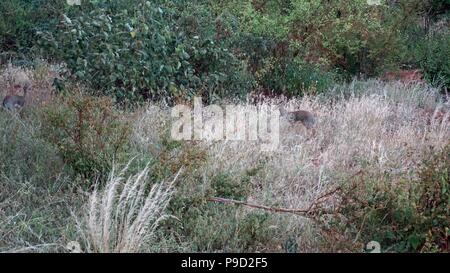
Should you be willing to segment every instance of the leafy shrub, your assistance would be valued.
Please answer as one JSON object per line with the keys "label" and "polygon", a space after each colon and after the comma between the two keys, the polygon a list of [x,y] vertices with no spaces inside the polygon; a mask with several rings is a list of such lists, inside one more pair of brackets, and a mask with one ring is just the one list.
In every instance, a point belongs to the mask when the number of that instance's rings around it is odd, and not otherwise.
{"label": "leafy shrub", "polygon": [[255,74],[259,88],[264,91],[268,90],[280,94],[300,96],[306,92],[323,92],[335,81],[347,80],[355,76],[374,76],[387,69],[394,69],[401,65],[405,57],[407,43],[402,30],[411,25],[416,25],[417,14],[421,8],[420,1],[398,1],[375,6],[368,5],[366,0],[351,1],[347,0],[331,1],[294,0],[288,1],[235,1],[231,0],[212,4],[214,11],[228,11],[237,17],[242,29],[240,35],[236,37],[239,51],[244,52],[251,71]]}
{"label": "leafy shrub", "polygon": [[88,9],[87,2],[83,1],[85,5],[78,7],[70,7],[65,1],[55,0],[10,0],[0,2],[0,36],[0,50],[5,54],[0,60],[8,60],[10,57],[22,59],[24,54],[29,56],[34,46],[37,45],[38,38],[37,31],[54,31],[61,15],[65,12],[69,14],[79,14],[84,8]]}
{"label": "leafy shrub", "polygon": [[307,93],[311,95],[314,94],[321,93],[331,88],[331,87],[339,77],[336,73],[328,72],[315,65],[306,63],[298,58],[288,60],[274,61],[274,59],[268,59],[268,64],[256,73],[259,85],[265,89],[273,90],[276,93],[282,94],[289,97],[294,96],[301,96]]}
{"label": "leafy shrub", "polygon": [[148,1],[140,1],[131,7],[121,10],[115,10],[113,6],[96,7],[93,11],[71,18],[65,16],[61,27],[54,33],[42,33],[41,46],[46,49],[47,53],[67,63],[68,67],[78,79],[88,83],[95,89],[120,100],[167,99],[188,98],[197,93],[209,99],[214,96],[219,96],[242,94],[251,87],[251,78],[246,72],[244,63],[237,59],[226,46],[227,35],[221,35],[220,20],[215,18],[200,5],[190,4],[184,7],[187,11],[182,13],[168,3],[160,4]]}
{"label": "leafy shrub", "polygon": [[448,61],[450,58],[450,37],[449,33],[437,33],[429,35],[429,37],[422,39],[416,49],[417,62],[424,72],[425,77],[428,81],[437,85],[442,85],[448,89],[450,86],[450,64]]}
{"label": "leafy shrub", "polygon": [[[334,241],[340,248],[353,250],[362,249],[365,243],[375,240],[381,244],[383,252],[448,252],[450,237],[449,231],[450,199],[450,148],[448,144],[445,149],[430,158],[424,165],[419,174],[420,179],[416,181],[409,181],[405,180],[395,181],[388,177],[383,179],[372,177],[368,174],[361,174],[352,182],[347,184],[344,191],[340,195],[342,202],[339,212],[326,224],[329,242]],[[343,234],[345,238],[332,236],[328,234]]]}
{"label": "leafy shrub", "polygon": [[330,68],[338,68],[354,76],[359,73],[372,74],[391,57],[397,55],[402,49],[398,29],[403,27],[406,21],[414,17],[414,6],[402,2],[397,5],[386,4],[377,6],[369,6],[366,0],[351,1],[347,0],[329,1],[294,0],[269,4],[265,1],[244,2],[240,1],[226,1],[225,7],[234,11],[242,21],[246,22],[248,32],[260,37],[271,37],[275,44],[271,50],[273,57],[284,57],[293,58],[298,57],[310,63],[317,64]]}
{"label": "leafy shrub", "polygon": [[418,224],[415,228],[415,232],[419,234],[420,241],[418,245],[422,247],[421,251],[449,251],[450,237],[450,148],[449,144],[442,152],[434,156],[426,162],[424,167],[420,173],[421,183],[423,187],[420,193],[419,205],[417,209],[420,216],[420,220]]}
{"label": "leafy shrub", "polygon": [[126,119],[122,117],[119,111],[115,110],[112,100],[106,97],[94,97],[83,94],[76,94],[66,97],[62,97],[43,108],[42,113],[44,124],[42,131],[43,137],[52,143],[56,145],[64,159],[73,169],[77,173],[87,177],[95,175],[104,175],[109,171],[114,160],[120,161],[120,153],[123,152],[128,142],[130,129]]}
{"label": "leafy shrub", "polygon": [[228,175],[224,174],[220,174],[212,178],[211,185],[214,192],[216,196],[220,197],[233,199],[237,200],[241,200],[246,197],[250,189],[248,183],[247,179],[244,179],[235,181]]}

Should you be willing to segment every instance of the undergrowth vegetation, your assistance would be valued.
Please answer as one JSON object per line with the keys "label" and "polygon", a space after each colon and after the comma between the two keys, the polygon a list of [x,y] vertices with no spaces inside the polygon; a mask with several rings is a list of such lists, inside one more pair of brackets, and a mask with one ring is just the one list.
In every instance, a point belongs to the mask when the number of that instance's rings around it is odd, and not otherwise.
{"label": "undergrowth vegetation", "polygon": [[[14,110],[0,107],[0,252],[365,252],[368,241],[380,242],[382,252],[448,252],[450,235],[450,112],[448,89],[450,83],[449,0],[415,0],[381,1],[381,5],[369,5],[367,0],[206,1],[164,0],[82,0],[79,6],[56,0],[12,0],[0,2],[0,100],[12,95],[23,95],[15,76],[20,74],[29,88],[23,108]],[[309,110],[317,120],[312,130],[281,117],[279,146],[270,152],[261,148],[265,141],[198,140],[182,141],[172,137],[174,105],[194,106],[196,99],[205,105],[225,106],[233,104],[247,110],[263,107]],[[208,124],[223,125],[222,116],[209,113],[204,107],[203,118]]]}
{"label": "undergrowth vegetation", "polygon": [[[176,141],[170,138],[170,107],[163,103],[152,103],[130,110],[112,106],[110,98],[94,97],[80,85],[67,86],[68,95],[56,95],[51,101],[26,108],[17,113],[0,111],[1,152],[0,251],[67,251],[66,244],[78,241],[83,252],[185,251],[293,252],[312,251],[362,251],[368,241],[375,240],[381,243],[383,251],[416,252],[448,251],[449,169],[450,125],[447,117],[440,117],[427,109],[439,109],[439,91],[424,84],[406,85],[400,83],[366,82],[355,81],[349,84],[335,87],[332,94],[298,99],[268,99],[260,101],[261,105],[283,104],[289,109],[299,108],[314,111],[319,121],[314,133],[281,121],[280,148],[273,152],[263,152],[259,142],[221,141]],[[241,106],[251,107],[251,102],[240,102]]]}
{"label": "undergrowth vegetation", "polygon": [[337,83],[357,76],[368,77],[381,76],[385,71],[421,68],[427,80],[434,85],[448,88],[448,64],[444,62],[449,58],[448,43],[448,2],[437,0],[404,0],[368,6],[367,0],[312,1],[308,0],[268,1],[241,1],[231,0],[216,2],[202,0],[190,1],[101,0],[85,1],[79,6],[53,0],[34,0],[31,4],[24,0],[1,3],[0,32],[2,36],[0,61],[4,63],[12,59],[17,63],[31,65],[33,58],[42,57],[66,64],[70,76],[88,85],[98,94],[111,96],[119,101],[165,100],[172,103],[200,96],[206,101],[214,101],[226,97],[244,98],[251,91],[299,96],[313,92],[320,93]]}

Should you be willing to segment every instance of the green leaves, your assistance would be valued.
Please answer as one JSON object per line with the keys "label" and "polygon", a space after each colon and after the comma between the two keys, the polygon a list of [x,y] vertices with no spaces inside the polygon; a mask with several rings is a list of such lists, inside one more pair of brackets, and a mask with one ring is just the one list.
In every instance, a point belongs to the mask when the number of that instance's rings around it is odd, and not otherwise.
{"label": "green leaves", "polygon": [[[87,83],[104,94],[112,94],[119,100],[138,101],[144,99],[161,99],[172,100],[180,97],[180,92],[172,93],[171,90],[187,89],[182,96],[186,99],[193,94],[202,92],[209,96],[215,93],[236,95],[236,90],[245,94],[248,89],[240,88],[249,82],[249,77],[242,78],[238,75],[247,73],[241,63],[233,54],[229,54],[227,39],[217,40],[217,29],[212,15],[200,5],[174,6],[164,3],[144,2],[135,7],[128,7],[124,10],[116,10],[111,4],[102,9],[97,8],[81,16],[70,18],[66,15],[62,22],[62,27],[52,35],[42,35],[44,47],[50,54],[67,63],[69,68],[78,79]],[[200,16],[192,16],[193,11],[198,11]],[[224,92],[218,88],[231,88]],[[239,85],[239,90],[232,86]]]}
{"label": "green leaves", "polygon": [[438,86],[440,85],[450,89],[450,62],[448,61],[450,58],[450,37],[449,33],[444,33],[440,34],[434,34],[420,41],[415,51],[418,64],[425,73],[425,76],[428,81]]}

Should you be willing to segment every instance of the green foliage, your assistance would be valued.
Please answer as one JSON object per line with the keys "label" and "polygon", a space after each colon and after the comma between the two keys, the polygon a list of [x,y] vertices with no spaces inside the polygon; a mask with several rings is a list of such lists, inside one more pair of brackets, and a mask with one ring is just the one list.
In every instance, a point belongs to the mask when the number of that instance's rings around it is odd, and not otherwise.
{"label": "green foliage", "polygon": [[[388,177],[377,179],[373,177],[360,175],[346,185],[341,197],[345,201],[337,214],[327,224],[328,233],[338,233],[345,234],[348,242],[342,239],[337,243],[354,250],[356,242],[366,243],[374,240],[380,243],[384,252],[448,252],[450,236],[449,230],[450,218],[450,146],[447,146],[443,151],[432,156],[424,165],[420,173],[420,181],[393,181]],[[351,239],[356,238],[360,240]]]}
{"label": "green foliage", "polygon": [[280,28],[289,30],[283,38],[290,43],[290,48],[311,62],[342,68],[352,73],[361,72],[370,72],[368,67],[361,62],[372,62],[390,50],[395,50],[395,48],[381,48],[381,45],[392,45],[395,39],[394,30],[390,25],[395,23],[389,20],[384,21],[383,17],[399,11],[395,9],[389,9],[387,5],[375,6],[369,6],[365,0],[352,1],[346,0],[334,1],[330,3],[326,1],[295,0],[290,2],[292,7],[281,23],[284,25]]}
{"label": "green foliage", "polygon": [[[65,1],[49,0],[14,0],[0,3],[0,34],[0,45],[5,54],[4,59],[19,52],[26,52],[33,48],[39,48],[41,54],[51,59],[65,62],[76,77],[100,92],[115,97],[118,101],[127,100],[137,101],[150,99],[157,100],[164,99],[170,102],[184,101],[195,95],[201,95],[209,102],[225,96],[243,97],[257,85],[258,90],[269,90],[278,94],[301,95],[312,90],[319,92],[326,90],[333,81],[351,78],[356,75],[375,76],[387,70],[394,70],[406,65],[418,66],[424,69],[428,80],[448,85],[448,74],[444,65],[438,62],[446,59],[447,34],[424,40],[426,28],[409,37],[411,27],[425,28],[418,23],[425,17],[435,22],[447,14],[449,9],[449,0],[404,0],[392,2],[383,1],[383,5],[369,6],[366,0],[350,0],[328,1],[324,0],[242,1],[232,0],[212,2],[202,0],[192,1],[97,0],[83,1],[82,6],[69,6]],[[415,61],[416,48],[421,61]]]}
{"label": "green foliage", "polygon": [[120,156],[129,142],[130,127],[126,120],[121,117],[119,112],[114,109],[111,99],[103,97],[94,97],[81,94],[61,98],[42,109],[44,125],[42,132],[42,136],[57,147],[65,162],[68,163],[77,174],[81,174],[85,178],[90,178],[94,176],[104,175],[108,173],[114,160],[120,161]]}
{"label": "green foliage", "polygon": [[433,19],[439,18],[443,15],[448,15],[450,12],[450,0],[426,0],[428,1],[424,1],[427,13],[433,17]]}
{"label": "green foliage", "polygon": [[434,156],[426,162],[424,167],[420,173],[422,188],[420,192],[419,206],[417,207],[420,217],[419,224],[414,231],[422,236],[414,235],[423,239],[420,241],[423,251],[449,251],[450,235],[450,144],[442,152]]}
{"label": "green foliage", "polygon": [[239,48],[245,52],[251,71],[256,74],[258,85],[264,90],[270,90],[288,95],[300,95],[313,89],[318,92],[326,90],[333,81],[361,74],[373,76],[387,68],[398,66],[401,61],[399,57],[404,50],[404,41],[400,31],[414,18],[417,7],[400,1],[398,5],[369,6],[366,0],[350,1],[351,0],[329,1],[293,0],[289,1],[237,1],[229,0],[216,5],[216,10],[228,10],[240,20],[244,34],[239,37]]}
{"label": "green foliage", "polygon": [[228,175],[224,174],[220,174],[212,178],[211,186],[217,197],[227,198],[237,200],[241,200],[245,198],[250,190],[249,186],[248,181],[245,177],[241,180],[234,180]]}
{"label": "green foliage", "polygon": [[[184,169],[169,209],[174,216],[157,232],[180,249],[192,251],[260,251],[278,249],[293,252],[308,248],[297,243],[302,228],[290,230],[281,226],[282,219],[265,212],[234,205],[212,202],[211,196],[246,201],[252,198],[252,178],[260,169],[249,170],[246,174],[214,173],[206,167],[208,151],[201,145],[174,141],[163,135],[154,154],[134,145],[127,113],[116,109],[112,97],[119,101],[166,100],[171,104],[201,95],[207,103],[226,97],[243,97],[253,89],[291,96],[322,93],[336,82],[356,75],[373,76],[405,65],[422,69],[427,80],[438,85],[450,87],[450,35],[444,28],[429,29],[420,22],[429,20],[433,25],[448,16],[450,0],[415,0],[385,1],[379,6],[368,6],[366,0],[232,0],[216,1],[154,0],[85,0],[81,6],[69,6],[62,0],[12,0],[0,2],[0,63],[11,57],[21,59],[24,54],[39,53],[53,61],[66,63],[74,78],[88,85],[96,96],[77,93],[67,85],[65,97],[58,97],[39,108],[31,106],[16,116],[0,109],[0,251],[15,247],[53,243],[48,249],[56,250],[73,236],[74,223],[66,204],[76,209],[84,198],[73,194],[81,185],[86,189],[109,172],[113,161],[120,164],[129,160],[130,155],[138,156],[129,171],[151,162],[151,181],[161,181]],[[330,249],[360,251],[368,241],[380,241],[383,251],[414,252],[448,252],[450,212],[450,147],[431,157],[424,165],[418,180],[396,179],[384,173],[375,173],[365,170],[343,183],[336,200],[343,201],[335,212],[307,216],[316,218]]]}
{"label": "green foliage", "polygon": [[211,202],[209,198],[215,196],[229,198],[235,198],[239,200],[245,199],[249,192],[249,184],[245,181],[237,181],[229,175],[225,174],[220,174],[211,178],[211,183],[203,184],[196,177],[192,177],[183,184],[179,186],[177,194],[173,198],[169,208],[172,214],[182,221],[181,222],[173,221],[167,223],[166,230],[167,233],[178,238],[183,238],[180,244],[188,244],[189,251],[212,252],[210,251],[240,252],[255,251],[261,246],[266,246],[272,242],[273,232],[270,228],[270,215],[264,212],[255,211],[251,212],[247,212],[241,207]]}
{"label": "green foliage", "polygon": [[2,109],[0,112],[0,168],[0,175],[4,175],[12,179],[23,180],[33,183],[38,183],[46,179],[55,178],[63,168],[63,162],[59,156],[55,147],[48,142],[39,138],[37,124],[27,120],[23,121],[15,114],[7,112]]}
{"label": "green foliage", "polygon": [[41,138],[39,133],[40,123],[31,112],[22,112],[20,116],[0,109],[0,207],[0,252],[7,251],[61,251],[59,245],[64,243],[65,238],[73,238],[75,226],[69,207],[79,205],[82,201],[79,195],[74,198],[68,194],[72,191],[76,181],[71,181],[70,177],[72,172],[64,163],[55,146],[51,143]]}
{"label": "green foliage", "polygon": [[95,89],[115,97],[119,100],[166,99],[171,100],[188,98],[195,94],[202,95],[209,100],[215,96],[234,96],[245,93],[251,86],[251,78],[246,72],[244,63],[238,60],[227,47],[227,36],[222,31],[221,18],[213,18],[208,11],[194,4],[189,4],[184,7],[185,11],[181,12],[167,3],[166,5],[140,1],[127,9],[115,11],[113,7],[97,8],[90,12],[70,19],[66,15],[61,27],[54,33],[42,33],[42,46],[53,56],[66,62],[69,68],[77,78],[89,84]]}
{"label": "green foliage", "polygon": [[450,86],[450,62],[447,60],[450,60],[450,35],[447,33],[436,33],[420,41],[416,49],[416,56],[418,64],[423,71],[426,78],[429,82],[449,88]]}
{"label": "green foliage", "polygon": [[337,73],[329,72],[323,70],[317,65],[307,63],[299,58],[296,58],[288,60],[276,61],[273,59],[268,59],[267,64],[256,73],[259,85],[264,89],[274,90],[274,93],[282,94],[288,96],[301,96],[307,93],[311,95],[318,93],[322,93],[332,87],[332,86],[339,77]]}
{"label": "green foliage", "polygon": [[70,14],[75,14],[83,10],[78,7],[70,7],[65,1],[55,0],[9,0],[0,2],[0,51],[6,55],[0,56],[5,61],[8,57],[23,58],[21,54],[29,54],[38,39],[37,31],[54,31],[62,13],[66,12]]}

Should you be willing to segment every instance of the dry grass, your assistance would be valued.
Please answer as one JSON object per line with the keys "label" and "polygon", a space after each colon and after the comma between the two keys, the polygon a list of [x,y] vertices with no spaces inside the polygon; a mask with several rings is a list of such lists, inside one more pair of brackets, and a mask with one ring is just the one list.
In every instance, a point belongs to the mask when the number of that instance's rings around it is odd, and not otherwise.
{"label": "dry grass", "polygon": [[[280,129],[280,144],[277,150],[269,152],[262,150],[260,141],[194,141],[172,144],[170,137],[170,109],[165,105],[151,104],[126,117],[135,118],[132,138],[130,142],[130,154],[150,158],[159,163],[160,173],[150,178],[149,166],[130,176],[130,167],[119,171],[114,169],[103,186],[89,194],[89,205],[81,212],[86,215],[79,223],[81,238],[72,238],[81,242],[86,252],[137,252],[158,249],[158,245],[151,245],[160,221],[167,217],[165,211],[174,191],[174,181],[150,185],[150,181],[156,177],[166,177],[165,166],[171,174],[183,166],[188,170],[179,180],[184,183],[177,186],[184,190],[183,197],[200,196],[197,191],[206,190],[218,174],[226,174],[227,179],[240,182],[245,176],[251,189],[244,202],[287,209],[304,209],[309,207],[318,197],[352,179],[356,175],[362,172],[375,181],[379,178],[388,176],[391,183],[418,180],[418,172],[426,154],[437,153],[447,144],[450,137],[450,114],[448,105],[440,103],[437,91],[423,84],[409,85],[376,81],[355,81],[320,96],[289,100],[281,99],[262,100],[259,104],[272,106],[282,104],[289,110],[303,109],[313,112],[317,117],[317,127],[313,130],[306,130],[302,125],[293,125],[282,119]],[[270,229],[276,231],[279,245],[261,246],[261,251],[280,251],[283,240],[293,234],[299,246],[298,251],[319,251],[318,232],[308,220],[299,216],[279,214],[270,214]],[[48,76],[50,68],[44,67],[32,71],[8,67],[0,73],[0,96],[6,95],[15,73],[24,72],[32,79],[33,87],[32,103],[38,105],[53,99],[54,90]],[[53,248],[53,241],[37,241],[32,244],[24,243],[0,248],[4,250],[21,251],[35,251],[33,245]],[[236,214],[236,219],[241,218],[256,209],[243,207]],[[251,102],[239,104],[244,107],[254,107]],[[328,206],[333,206],[333,199],[329,199]],[[2,205],[10,205],[6,198]],[[43,171],[39,176],[49,176]],[[83,198],[70,196],[78,201]],[[4,138],[10,138],[5,130]],[[189,219],[180,219],[182,224]]]}
{"label": "dry grass", "polygon": [[[237,179],[244,176],[247,171],[260,167],[256,175],[251,177],[252,191],[246,202],[295,209],[307,208],[319,196],[343,183],[362,171],[375,177],[390,176],[393,182],[403,179],[410,180],[417,180],[417,172],[425,154],[430,151],[438,151],[447,144],[450,137],[450,124],[447,119],[432,120],[433,111],[429,114],[423,109],[436,109],[439,103],[436,90],[424,85],[415,85],[407,86],[396,83],[387,83],[374,81],[367,83],[354,83],[340,88],[342,96],[336,95],[337,99],[324,101],[321,97],[297,99],[285,102],[287,110],[302,109],[311,111],[317,115],[319,121],[315,131],[309,131],[300,126],[293,126],[285,121],[281,121],[281,144],[278,150],[273,152],[263,152],[258,142],[234,141],[203,142],[200,146],[207,152],[209,160],[197,170],[206,180],[218,173],[228,173]],[[148,126],[154,124],[153,119],[159,124],[170,124],[163,118],[169,116],[166,110],[159,110],[151,105],[151,111],[144,114],[142,118]],[[138,130],[134,133],[142,146],[155,146],[160,130]],[[288,231],[305,225],[305,219],[298,217],[280,217],[276,227]],[[309,229],[310,234],[298,238],[299,243],[311,251],[315,233]],[[262,104],[278,104],[279,101],[267,100]]]}
{"label": "dry grass", "polygon": [[144,246],[150,242],[155,230],[161,221],[167,217],[165,210],[169,202],[173,192],[173,186],[178,174],[175,177],[172,182],[154,184],[148,192],[149,168],[147,167],[136,174],[125,178],[128,168],[128,166],[118,173],[113,169],[105,187],[100,190],[94,190],[90,195],[86,214],[86,227],[82,227],[81,231],[84,233],[85,243],[88,251],[92,252],[111,253],[109,252],[122,253],[145,251]]}

